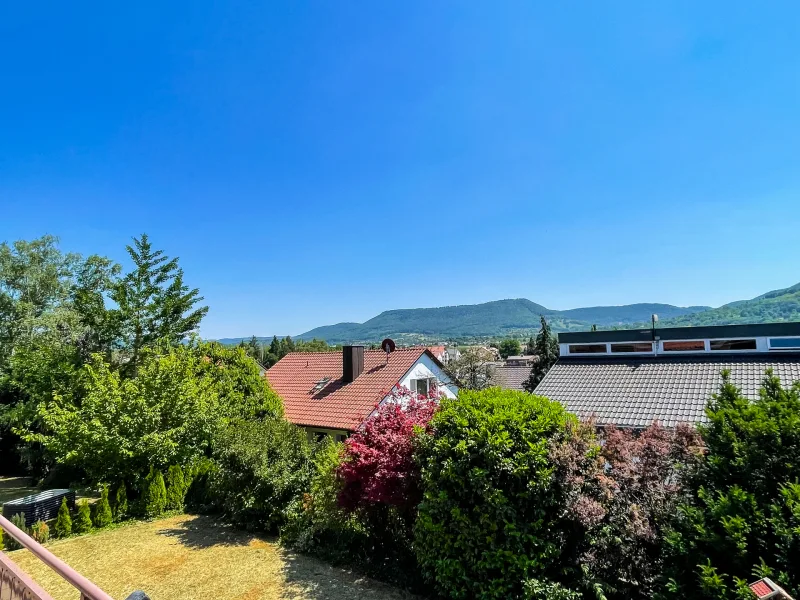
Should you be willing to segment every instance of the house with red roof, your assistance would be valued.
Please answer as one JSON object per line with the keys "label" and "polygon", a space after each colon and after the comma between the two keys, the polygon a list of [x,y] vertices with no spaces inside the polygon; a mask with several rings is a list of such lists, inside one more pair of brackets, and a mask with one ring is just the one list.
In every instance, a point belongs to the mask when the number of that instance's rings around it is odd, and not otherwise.
{"label": "house with red roof", "polygon": [[290,421],[307,429],[310,436],[319,439],[329,435],[340,442],[356,430],[378,405],[392,397],[393,391],[404,389],[427,396],[435,390],[448,397],[455,397],[458,389],[453,380],[447,375],[441,362],[429,349],[421,347],[400,349],[387,353],[382,350],[365,350],[364,346],[344,346],[341,352],[297,352],[288,354],[265,372],[272,389],[283,399],[285,416]]}

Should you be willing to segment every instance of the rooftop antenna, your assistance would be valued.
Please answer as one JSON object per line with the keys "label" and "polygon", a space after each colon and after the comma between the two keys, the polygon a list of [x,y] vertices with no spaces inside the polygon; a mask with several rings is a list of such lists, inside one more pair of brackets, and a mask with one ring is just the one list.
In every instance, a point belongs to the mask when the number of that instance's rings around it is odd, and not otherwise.
{"label": "rooftop antenna", "polygon": [[391,338],[387,338],[382,341],[381,345],[381,349],[386,353],[386,365],[388,362],[389,354],[396,350],[396,344]]}

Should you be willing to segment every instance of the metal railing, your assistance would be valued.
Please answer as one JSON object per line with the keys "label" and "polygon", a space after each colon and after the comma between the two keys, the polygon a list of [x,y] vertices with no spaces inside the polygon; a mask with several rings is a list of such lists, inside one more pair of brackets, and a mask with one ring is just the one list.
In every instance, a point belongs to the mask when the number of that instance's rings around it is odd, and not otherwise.
{"label": "metal railing", "polygon": [[[0,528],[79,591],[81,600],[114,600],[110,596],[89,580],[70,567],[63,561],[50,552],[0,514]],[[0,552],[0,600],[54,600],[34,580],[11,561],[7,554]]]}

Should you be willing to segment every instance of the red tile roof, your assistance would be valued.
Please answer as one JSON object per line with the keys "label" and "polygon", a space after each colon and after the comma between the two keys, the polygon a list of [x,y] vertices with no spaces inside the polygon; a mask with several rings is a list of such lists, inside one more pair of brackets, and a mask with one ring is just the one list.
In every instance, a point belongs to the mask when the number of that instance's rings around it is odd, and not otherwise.
{"label": "red tile roof", "polygon": [[446,353],[447,348],[443,344],[438,346],[433,346],[427,347],[431,352],[437,359],[441,360],[442,356]]}
{"label": "red tile roof", "polygon": [[757,598],[764,598],[772,594],[774,591],[763,579],[753,583],[749,586]]}
{"label": "red tile roof", "polygon": [[[266,376],[271,386],[283,400],[286,418],[296,424],[334,429],[353,430],[370,414],[378,402],[382,400],[424,354],[430,352],[423,348],[397,349],[388,356],[381,350],[367,350],[364,354],[364,371],[352,382],[346,385],[342,383],[343,361],[341,352],[318,353],[312,352],[289,353],[267,371]],[[316,389],[322,380],[330,378],[320,389]]]}

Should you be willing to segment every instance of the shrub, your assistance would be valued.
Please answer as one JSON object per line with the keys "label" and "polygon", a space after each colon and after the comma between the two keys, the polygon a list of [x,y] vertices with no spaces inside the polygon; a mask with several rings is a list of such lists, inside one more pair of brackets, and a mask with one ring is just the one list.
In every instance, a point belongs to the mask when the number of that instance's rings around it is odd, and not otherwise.
{"label": "shrub", "polygon": [[456,400],[445,399],[431,423],[433,434],[420,437],[419,450],[422,478],[423,496],[415,528],[415,550],[422,571],[443,596],[453,598],[507,599],[524,597],[526,582],[537,579],[545,586],[550,573],[557,571],[560,539],[556,528],[562,503],[553,486],[553,467],[548,457],[550,442],[563,438],[566,422],[571,419],[560,404],[525,393],[494,388],[480,392],[463,391]]}
{"label": "shrub", "polygon": [[177,465],[171,465],[167,471],[166,484],[166,508],[169,510],[183,510],[186,491],[186,487],[183,470]]}
{"label": "shrub", "polygon": [[141,499],[142,511],[144,515],[149,518],[153,518],[160,515],[164,512],[166,505],[166,489],[164,479],[160,470],[151,467],[149,473],[144,482],[144,487]]}
{"label": "shrub", "polygon": [[213,460],[202,458],[193,463],[185,475],[185,483],[187,490],[184,501],[186,506],[191,509],[203,512],[214,510],[214,494],[211,487],[211,483],[217,467]]}
{"label": "shrub", "polygon": [[80,534],[86,533],[92,530],[91,510],[87,499],[82,499],[78,504],[78,510],[77,515],[73,523],[73,533]]}
{"label": "shrub", "polygon": [[109,504],[108,493],[108,486],[104,484],[101,488],[101,496],[98,502],[95,502],[93,523],[95,527],[100,528],[106,527],[112,523],[113,519],[111,508]]}
{"label": "shrub", "polygon": [[566,579],[572,587],[580,587],[590,596],[600,592],[607,598],[632,599],[650,599],[656,593],[663,566],[662,547],[667,528],[681,498],[682,475],[685,469],[697,463],[701,454],[701,443],[697,430],[685,424],[669,431],[655,423],[639,434],[610,427],[603,432],[604,444],[598,443],[593,422],[567,424],[567,437],[550,447],[550,457],[555,467],[555,483],[564,500],[561,511],[563,538],[560,565],[568,574]]}
{"label": "shrub", "polygon": [[437,401],[421,399],[384,403],[366,420],[360,429],[345,441],[342,461],[336,472],[343,483],[339,496],[339,504],[346,509],[369,511],[384,506],[396,507],[404,515],[413,513],[421,498],[419,483],[419,470],[413,455],[415,430],[424,430],[438,407]]}
{"label": "shrub", "polygon": [[113,520],[118,521],[124,519],[128,511],[128,506],[126,485],[124,481],[120,483],[120,484],[115,493],[113,505],[111,507]]}
{"label": "shrub", "polygon": [[33,539],[41,544],[45,543],[49,540],[50,534],[48,525],[43,521],[39,520],[32,525],[31,529],[30,534]]}
{"label": "shrub", "polygon": [[[3,544],[6,550],[10,551],[22,548],[22,546],[12,537],[7,533],[3,531]],[[10,519],[11,523],[23,532],[28,533],[25,521],[25,516],[21,513],[17,513]]]}
{"label": "shrub", "polygon": [[285,522],[293,502],[299,502],[302,495],[308,488],[313,472],[313,456],[314,446],[308,439],[305,431],[282,419],[272,418],[259,422],[240,421],[229,426],[219,437],[216,443],[215,459],[218,467],[212,478],[212,492],[215,505],[236,523],[248,528],[276,532]]}
{"label": "shrub", "polygon": [[769,576],[795,597],[800,592],[800,486],[800,381],[786,390],[771,372],[767,373],[756,401],[746,399],[725,372],[719,392],[710,401],[706,411],[708,423],[699,428],[707,450],[706,460],[700,463],[691,480],[686,499],[677,514],[674,532],[666,539],[670,580],[667,587],[669,596],[691,599],[707,598],[728,599],[738,598],[742,582],[758,577]]}
{"label": "shrub", "polygon": [[62,498],[62,502],[58,512],[57,518],[53,529],[54,535],[58,538],[62,538],[70,536],[72,533],[72,521],[66,498]]}

